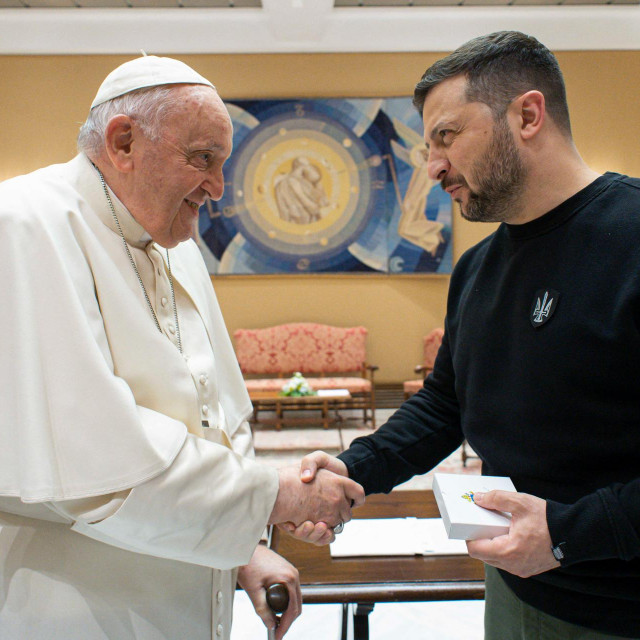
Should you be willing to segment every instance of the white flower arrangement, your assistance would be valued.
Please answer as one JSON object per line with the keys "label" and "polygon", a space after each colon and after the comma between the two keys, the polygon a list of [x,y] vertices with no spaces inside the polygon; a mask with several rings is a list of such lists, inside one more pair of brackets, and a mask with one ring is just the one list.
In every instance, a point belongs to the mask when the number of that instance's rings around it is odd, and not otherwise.
{"label": "white flower arrangement", "polygon": [[293,376],[285,383],[281,391],[281,395],[295,397],[316,395],[316,392],[312,389],[307,381],[300,372],[295,372]]}

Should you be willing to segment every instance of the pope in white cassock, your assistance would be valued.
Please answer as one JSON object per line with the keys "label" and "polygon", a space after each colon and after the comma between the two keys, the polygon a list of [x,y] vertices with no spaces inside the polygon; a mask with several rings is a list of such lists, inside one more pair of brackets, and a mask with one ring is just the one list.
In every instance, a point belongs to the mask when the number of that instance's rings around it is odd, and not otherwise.
{"label": "pope in white cassock", "polygon": [[0,281],[4,282],[0,330],[4,342],[0,354],[0,633],[1,640],[197,640],[229,638],[235,580],[246,590],[267,627],[276,622],[264,599],[267,584],[285,582],[291,601],[275,636],[281,638],[302,608],[296,568],[258,542],[268,522],[312,527],[314,542],[326,542],[334,536],[331,527],[350,519],[350,506],[364,501],[361,486],[324,470],[312,484],[300,483],[298,466],[277,470],[255,463],[248,423],[251,407],[203,260],[192,237],[205,198],[220,199],[223,189],[222,165],[231,152],[232,126],[226,108],[210,82],[179,61],[149,56],[128,62],[110,73],[100,88],[78,139],[79,155],[67,164],[51,166],[0,184]]}

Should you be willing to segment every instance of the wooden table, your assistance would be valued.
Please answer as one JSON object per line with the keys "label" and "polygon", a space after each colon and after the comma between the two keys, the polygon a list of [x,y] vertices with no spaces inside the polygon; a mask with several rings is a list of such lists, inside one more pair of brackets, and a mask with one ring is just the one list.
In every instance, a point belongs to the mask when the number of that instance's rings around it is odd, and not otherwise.
{"label": "wooden table", "polygon": [[[376,602],[391,602],[478,599],[484,599],[484,572],[482,563],[467,556],[454,555],[442,556],[331,558],[328,546],[319,547],[298,541],[274,528],[271,547],[299,569],[304,603],[343,603],[342,639],[346,640],[347,607],[351,604],[356,605],[354,616],[354,640],[366,640],[368,636],[368,616]],[[364,506],[354,510],[354,518],[440,517],[432,491],[419,491],[395,491],[388,495],[381,494],[369,496]]]}
{"label": "wooden table", "polygon": [[[254,407],[254,422],[257,422],[257,411],[271,410],[276,413],[275,419],[261,420],[259,421],[266,424],[275,424],[276,430],[280,430],[285,422],[291,424],[304,424],[317,423],[317,419],[308,417],[284,418],[284,412],[291,410],[321,410],[323,428],[328,429],[330,422],[342,420],[341,416],[336,412],[340,409],[350,408],[351,395],[343,391],[339,394],[334,394],[306,396],[282,396],[279,391],[250,391],[249,395]],[[330,420],[330,410],[336,411],[333,421]]]}

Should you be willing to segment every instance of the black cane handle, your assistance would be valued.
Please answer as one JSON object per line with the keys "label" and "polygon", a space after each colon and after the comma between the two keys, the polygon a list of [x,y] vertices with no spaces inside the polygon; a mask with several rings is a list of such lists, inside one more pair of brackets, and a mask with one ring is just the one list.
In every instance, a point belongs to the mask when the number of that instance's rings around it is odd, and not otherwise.
{"label": "black cane handle", "polygon": [[269,586],[266,590],[266,595],[267,603],[274,613],[279,614],[286,612],[289,602],[289,593],[287,587],[281,583],[276,583]]}

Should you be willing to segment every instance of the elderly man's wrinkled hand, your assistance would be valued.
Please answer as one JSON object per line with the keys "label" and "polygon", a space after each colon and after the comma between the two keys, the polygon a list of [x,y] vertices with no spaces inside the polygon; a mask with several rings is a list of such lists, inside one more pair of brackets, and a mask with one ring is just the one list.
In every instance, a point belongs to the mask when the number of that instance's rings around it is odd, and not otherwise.
{"label": "elderly man's wrinkled hand", "polygon": [[267,604],[266,595],[267,587],[275,583],[285,584],[289,594],[289,604],[281,619],[276,631],[276,639],[281,640],[293,622],[300,614],[302,610],[302,598],[298,572],[296,568],[279,555],[262,545],[258,545],[248,565],[239,568],[238,575],[238,581],[241,587],[245,590],[252,602],[257,613],[267,628],[274,628],[276,624],[276,616]]}
{"label": "elderly man's wrinkled hand", "polygon": [[332,527],[330,527],[324,522],[315,523],[307,520],[298,526],[291,522],[281,523],[276,526],[282,530],[301,541],[319,546],[323,546],[332,543],[335,539],[335,534]]}

